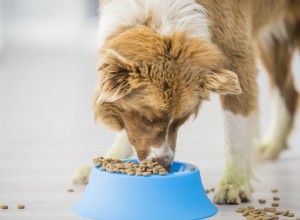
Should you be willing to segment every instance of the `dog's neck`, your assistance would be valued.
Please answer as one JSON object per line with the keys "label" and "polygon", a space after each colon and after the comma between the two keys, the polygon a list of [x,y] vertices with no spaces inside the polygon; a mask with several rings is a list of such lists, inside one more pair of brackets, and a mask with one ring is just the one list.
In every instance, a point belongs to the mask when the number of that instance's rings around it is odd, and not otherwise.
{"label": "dog's neck", "polygon": [[152,29],[159,34],[166,36],[169,36],[175,33],[184,33],[190,37],[200,37],[208,41],[210,40],[209,26],[209,22],[208,22],[205,8],[193,0],[163,0],[165,1],[157,0],[118,0],[114,1],[110,1],[101,7],[100,18],[99,36],[98,43],[100,48],[108,38],[111,38],[129,28],[136,28],[140,26],[146,26]]}

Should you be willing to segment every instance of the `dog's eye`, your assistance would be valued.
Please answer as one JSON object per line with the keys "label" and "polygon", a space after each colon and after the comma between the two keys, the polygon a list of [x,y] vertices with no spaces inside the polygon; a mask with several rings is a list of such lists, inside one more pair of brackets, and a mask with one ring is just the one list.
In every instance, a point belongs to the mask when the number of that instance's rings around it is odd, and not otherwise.
{"label": "dog's eye", "polygon": [[143,122],[147,129],[147,130],[151,130],[153,127],[153,121],[150,120],[144,116],[142,118]]}

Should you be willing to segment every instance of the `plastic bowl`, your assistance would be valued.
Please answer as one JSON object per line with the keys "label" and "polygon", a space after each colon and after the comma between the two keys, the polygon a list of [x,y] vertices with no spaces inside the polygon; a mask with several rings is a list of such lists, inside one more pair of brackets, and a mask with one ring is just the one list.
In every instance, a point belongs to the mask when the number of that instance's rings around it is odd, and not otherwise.
{"label": "plastic bowl", "polygon": [[[199,169],[192,171],[188,169],[191,164],[179,162],[174,162],[168,175],[163,176],[153,175],[147,177],[139,176],[129,176],[125,174],[114,173],[110,173],[106,171],[101,171],[99,167],[93,168],[90,177],[89,182],[82,198],[75,206],[75,212],[84,217],[102,220],[193,220],[206,218],[215,215],[218,211],[208,198],[202,185]],[[136,160],[129,160],[136,162]]]}

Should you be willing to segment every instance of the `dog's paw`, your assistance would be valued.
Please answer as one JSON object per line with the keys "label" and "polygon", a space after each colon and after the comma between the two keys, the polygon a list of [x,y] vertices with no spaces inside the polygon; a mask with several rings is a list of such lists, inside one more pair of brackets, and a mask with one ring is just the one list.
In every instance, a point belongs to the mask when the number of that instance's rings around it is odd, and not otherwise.
{"label": "dog's paw", "polygon": [[275,141],[277,142],[266,142],[262,144],[261,145],[259,149],[265,159],[270,160],[274,160],[278,158],[282,150],[287,149],[288,147],[287,143],[284,141],[285,142],[279,141]]}
{"label": "dog's paw", "polygon": [[248,202],[250,201],[251,193],[251,187],[249,186],[246,187],[244,186],[239,187],[233,184],[224,184],[226,185],[221,185],[216,189],[213,201],[215,201],[213,202],[220,205],[225,204],[239,204],[242,202]]}
{"label": "dog's paw", "polygon": [[75,171],[72,178],[74,183],[77,184],[87,184],[89,179],[89,177],[91,170],[91,166],[86,166],[88,167],[84,167],[79,169]]}

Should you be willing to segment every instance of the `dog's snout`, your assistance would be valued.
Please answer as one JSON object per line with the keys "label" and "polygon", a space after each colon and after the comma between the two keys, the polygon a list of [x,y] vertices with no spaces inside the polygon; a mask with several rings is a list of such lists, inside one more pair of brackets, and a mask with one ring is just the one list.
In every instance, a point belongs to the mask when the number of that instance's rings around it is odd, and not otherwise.
{"label": "dog's snout", "polygon": [[167,157],[163,157],[161,158],[157,158],[156,160],[160,165],[164,167],[167,172],[169,172],[171,168],[171,165],[172,161]]}
{"label": "dog's snout", "polygon": [[146,159],[149,160],[154,161],[156,162],[162,166],[169,172],[171,168],[171,165],[174,159],[174,152],[173,148],[168,145],[164,144],[162,146],[158,147],[152,147],[150,152]]}

